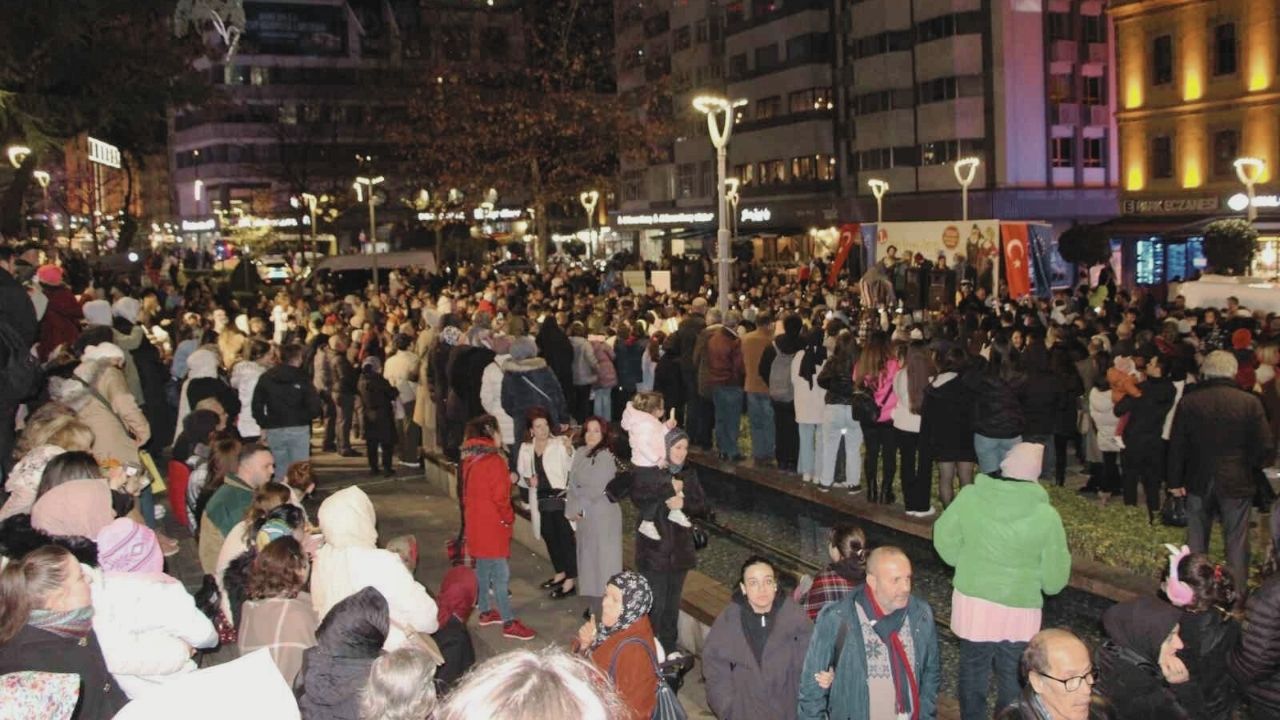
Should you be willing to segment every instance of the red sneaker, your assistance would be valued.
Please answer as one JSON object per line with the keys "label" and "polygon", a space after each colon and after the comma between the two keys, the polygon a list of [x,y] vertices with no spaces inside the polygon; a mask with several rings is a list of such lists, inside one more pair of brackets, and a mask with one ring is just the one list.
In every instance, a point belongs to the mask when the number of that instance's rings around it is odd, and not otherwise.
{"label": "red sneaker", "polygon": [[499,624],[503,623],[500,613],[495,610],[491,610],[480,613],[478,620],[478,624],[481,626],[485,626]]}
{"label": "red sneaker", "polygon": [[525,641],[533,639],[536,635],[534,631],[530,629],[518,620],[514,620],[503,625],[503,636],[507,638]]}

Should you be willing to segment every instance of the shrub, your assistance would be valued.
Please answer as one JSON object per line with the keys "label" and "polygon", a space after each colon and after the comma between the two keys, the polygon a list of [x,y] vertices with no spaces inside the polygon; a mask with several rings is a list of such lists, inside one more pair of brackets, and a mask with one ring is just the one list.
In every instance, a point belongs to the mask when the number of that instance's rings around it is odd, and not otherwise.
{"label": "shrub", "polygon": [[1244,219],[1232,218],[1212,222],[1205,228],[1204,243],[1204,250],[1207,262],[1217,273],[1228,275],[1248,275],[1257,246],[1258,233],[1251,223]]}
{"label": "shrub", "polygon": [[1058,251],[1062,258],[1068,262],[1089,266],[1105,263],[1111,256],[1110,240],[1106,233],[1095,225],[1077,224],[1065,231],[1060,237],[1058,243]]}

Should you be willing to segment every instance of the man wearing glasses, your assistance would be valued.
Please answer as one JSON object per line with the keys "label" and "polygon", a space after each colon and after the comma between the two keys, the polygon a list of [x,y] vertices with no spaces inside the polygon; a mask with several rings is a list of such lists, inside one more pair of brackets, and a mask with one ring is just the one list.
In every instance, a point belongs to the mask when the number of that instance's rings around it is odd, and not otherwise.
{"label": "man wearing glasses", "polygon": [[1093,694],[1093,688],[1097,677],[1089,650],[1083,641],[1069,631],[1062,629],[1046,629],[1036,634],[1029,643],[1021,659],[1021,669],[1025,685],[1021,698],[998,714],[999,720],[1089,720],[1112,717]]}

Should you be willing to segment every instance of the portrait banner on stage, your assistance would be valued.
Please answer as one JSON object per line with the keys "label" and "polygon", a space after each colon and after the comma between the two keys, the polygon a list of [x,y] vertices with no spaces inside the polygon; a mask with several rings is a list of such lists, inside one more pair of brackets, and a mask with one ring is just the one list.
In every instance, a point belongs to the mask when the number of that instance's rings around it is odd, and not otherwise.
{"label": "portrait banner on stage", "polygon": [[875,245],[875,257],[878,262],[886,257],[889,247],[896,247],[898,260],[911,260],[917,253],[936,265],[940,256],[945,258],[946,268],[956,271],[961,280],[972,280],[990,289],[995,267],[999,262],[999,220],[971,220],[967,222],[956,221],[889,222],[878,224]]}

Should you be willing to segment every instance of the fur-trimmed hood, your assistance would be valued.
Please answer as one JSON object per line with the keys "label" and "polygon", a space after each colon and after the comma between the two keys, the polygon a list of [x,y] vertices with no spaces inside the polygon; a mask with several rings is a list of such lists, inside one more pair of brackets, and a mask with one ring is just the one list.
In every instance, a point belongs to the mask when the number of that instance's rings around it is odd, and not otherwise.
{"label": "fur-trimmed hood", "polygon": [[[80,362],[73,372],[74,377],[63,378],[53,377],[49,379],[50,398],[66,406],[74,412],[79,413],[93,398],[88,386],[95,386],[103,373],[114,367],[111,361],[107,360]],[[77,381],[77,377],[85,382]]]}
{"label": "fur-trimmed hood", "polygon": [[522,360],[509,359],[504,363],[503,368],[504,372],[513,373],[531,372],[540,369],[548,367],[546,360],[540,357],[534,357]]}

